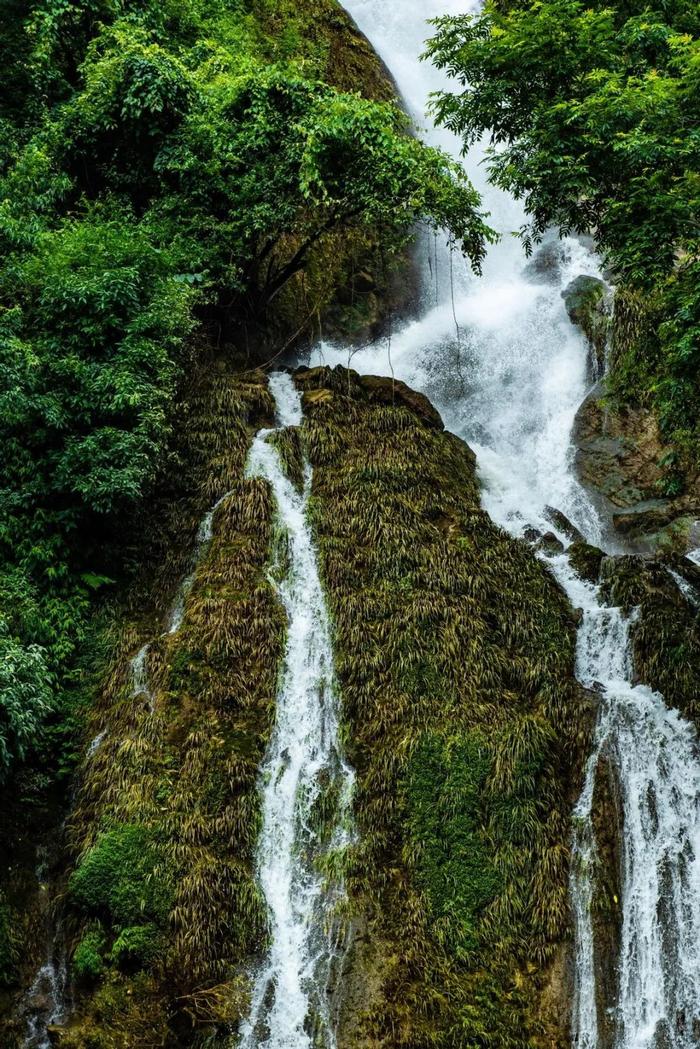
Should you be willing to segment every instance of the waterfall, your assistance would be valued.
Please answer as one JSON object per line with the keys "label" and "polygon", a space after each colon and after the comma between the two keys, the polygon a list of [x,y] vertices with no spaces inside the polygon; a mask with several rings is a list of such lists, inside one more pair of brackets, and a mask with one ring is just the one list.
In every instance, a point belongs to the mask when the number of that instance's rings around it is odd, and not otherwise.
{"label": "waterfall", "polygon": [[[330,626],[308,514],[311,472],[307,463],[302,492],[286,476],[279,454],[269,439],[275,430],[263,430],[256,436],[247,465],[247,476],[267,479],[275,496],[279,536],[285,547],[282,572],[277,568],[269,575],[287,615],[286,651],[277,696],[276,720],[262,772],[262,829],[258,851],[258,875],[269,911],[270,949],[254,981],[251,1012],[241,1031],[241,1049],[332,1049],[335,1045],[332,1012],[332,987],[339,948],[333,910],[343,888],[336,883],[329,888],[320,866],[349,842],[349,808],[354,776],[339,750],[338,689],[335,681]],[[270,385],[276,400],[278,429],[301,424],[300,398],[289,375],[271,375]],[[320,823],[323,798],[337,798],[332,826],[325,833]]]}
{"label": "waterfall", "polygon": [[[517,537],[529,530],[552,531],[547,506],[561,509],[591,543],[605,546],[605,528],[573,469],[572,429],[575,416],[592,383],[585,340],[569,321],[561,294],[578,274],[600,275],[596,257],[577,239],[552,237],[538,257],[528,262],[512,233],[526,222],[522,205],[486,182],[482,147],[474,148],[464,162],[470,177],[483,196],[490,223],[503,237],[489,253],[479,279],[462,260],[427,237],[421,248],[424,255],[423,301],[419,316],[392,333],[389,341],[352,351],[352,368],[367,373],[392,374],[427,394],[439,409],[448,428],[469,442],[477,456],[484,506],[494,520]],[[578,638],[577,674],[582,683],[600,693],[599,716],[583,790],[575,810],[571,894],[576,933],[576,971],[572,1039],[576,1049],[598,1049],[600,1023],[592,908],[595,892],[596,846],[592,810],[599,761],[608,761],[616,779],[621,820],[621,942],[618,962],[619,992],[612,1020],[614,1049],[687,1049],[700,1043],[700,762],[695,729],[650,689],[633,683],[628,621],[620,609],[607,606],[597,587],[579,580],[565,555],[543,557],[583,616]],[[477,0],[346,0],[345,6],[387,64],[409,110],[430,143],[460,156],[461,142],[425,119],[429,92],[452,87],[445,74],[420,59],[433,17],[478,10]],[[348,348],[323,342],[313,354],[313,363],[349,364]],[[554,528],[566,548],[570,540]]]}

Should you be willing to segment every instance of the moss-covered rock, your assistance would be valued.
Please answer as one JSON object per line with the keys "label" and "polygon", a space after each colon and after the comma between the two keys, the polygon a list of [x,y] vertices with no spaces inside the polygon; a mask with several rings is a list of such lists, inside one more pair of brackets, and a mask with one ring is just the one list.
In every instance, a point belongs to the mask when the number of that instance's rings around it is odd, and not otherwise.
{"label": "moss-covered rock", "polygon": [[569,560],[576,571],[581,578],[593,583],[598,583],[601,565],[604,555],[602,550],[580,539],[573,542],[568,550]]}
{"label": "moss-covered rock", "polygon": [[314,467],[313,518],[335,628],[337,667],[344,698],[347,747],[358,774],[355,810],[360,840],[347,877],[362,939],[352,950],[348,987],[365,987],[365,994],[351,994],[342,1016],[341,1046],[449,1046],[487,1043],[504,1047],[567,1046],[569,989],[563,980],[554,995],[552,969],[570,935],[567,884],[570,806],[577,791],[591,723],[591,709],[573,681],[575,633],[573,617],[555,583],[528,549],[495,527],[481,508],[473,454],[461,441],[443,430],[421,404],[390,394],[391,380],[365,380],[343,369],[317,369],[297,376],[304,393],[306,447]]}
{"label": "moss-covered rock", "polygon": [[571,321],[582,329],[588,340],[591,352],[592,372],[598,377],[602,375],[605,369],[606,353],[610,334],[611,294],[605,282],[592,276],[580,275],[571,282],[562,293],[567,311]]}
{"label": "moss-covered rock", "polygon": [[[607,600],[629,611],[636,610],[630,634],[632,643],[635,673],[640,681],[662,693],[668,705],[679,709],[700,725],[700,612],[679,586],[666,564],[634,556],[604,558],[601,571],[603,592]],[[682,563],[677,565],[687,576],[692,587],[694,565],[688,561],[686,569]]]}

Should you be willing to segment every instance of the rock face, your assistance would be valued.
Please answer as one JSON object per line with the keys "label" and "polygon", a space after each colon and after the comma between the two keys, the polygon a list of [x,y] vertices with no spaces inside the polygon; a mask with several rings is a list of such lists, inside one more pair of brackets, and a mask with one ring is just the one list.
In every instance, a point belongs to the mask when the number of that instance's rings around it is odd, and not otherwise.
{"label": "rock face", "polygon": [[644,409],[615,411],[606,406],[599,389],[585,401],[578,413],[575,426],[576,466],[580,479],[600,500],[614,527],[632,546],[643,552],[684,552],[700,545],[700,476],[690,479],[686,490],[681,496],[669,497],[662,495],[666,479],[662,463],[668,449],[664,447],[654,416]]}
{"label": "rock face", "polygon": [[611,311],[612,297],[609,287],[600,279],[586,275],[581,275],[573,280],[562,293],[567,311],[572,322],[580,327],[587,337],[591,351],[591,370],[595,378],[601,377],[604,372],[610,325],[609,320]]}

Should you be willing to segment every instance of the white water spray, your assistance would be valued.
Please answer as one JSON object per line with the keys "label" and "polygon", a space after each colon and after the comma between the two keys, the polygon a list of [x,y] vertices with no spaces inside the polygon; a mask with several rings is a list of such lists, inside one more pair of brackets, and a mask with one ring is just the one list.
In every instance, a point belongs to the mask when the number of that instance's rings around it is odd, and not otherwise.
{"label": "white water spray", "polygon": [[[528,528],[552,530],[546,506],[562,509],[589,541],[602,546],[605,531],[595,509],[574,475],[571,435],[575,414],[590,388],[587,346],[566,315],[561,292],[579,274],[599,275],[597,258],[571,238],[549,244],[550,267],[528,264],[512,232],[525,222],[522,206],[486,183],[481,150],[475,148],[465,162],[469,176],[482,193],[491,224],[504,236],[485,261],[483,278],[475,278],[463,262],[429,245],[424,270],[424,307],[421,317],[392,334],[390,341],[353,353],[351,366],[366,373],[393,374],[431,397],[449,428],[468,441],[477,454],[485,508],[494,520],[518,537]],[[571,891],[576,927],[576,980],[573,1039],[577,1049],[598,1049],[600,1042],[592,913],[595,846],[592,810],[597,763],[604,755],[615,770],[622,814],[622,925],[618,1000],[613,1020],[615,1049],[689,1049],[700,1044],[700,766],[694,729],[649,689],[632,685],[628,623],[619,609],[607,607],[597,587],[581,582],[564,555],[546,558],[574,605],[584,611],[578,642],[578,673],[582,682],[600,691],[600,714],[583,793],[576,809]],[[413,116],[422,126],[429,92],[451,87],[443,73],[418,59],[431,32],[427,19],[478,9],[475,0],[347,0],[345,6],[386,62]],[[313,363],[348,364],[348,349],[322,343]],[[461,145],[447,131],[428,126],[426,138],[458,155]]]}
{"label": "white water spray", "polygon": [[[247,476],[264,478],[270,483],[276,500],[278,522],[286,547],[284,578],[272,580],[288,617],[284,665],[277,697],[276,721],[263,770],[263,823],[258,855],[259,880],[269,909],[271,949],[255,980],[250,1015],[242,1030],[241,1049],[332,1049],[335,1045],[331,1003],[334,966],[338,951],[332,910],[342,888],[327,886],[318,861],[349,842],[349,805],[354,775],[339,751],[338,690],[334,675],[330,625],[308,515],[311,473],[307,464],[303,489],[300,493],[286,475],[277,451],[267,440],[274,431],[259,432],[250,451]],[[276,400],[278,428],[301,424],[300,398],[289,375],[276,373],[269,381]],[[327,792],[336,797],[334,824],[325,834],[319,824],[319,803]]]}

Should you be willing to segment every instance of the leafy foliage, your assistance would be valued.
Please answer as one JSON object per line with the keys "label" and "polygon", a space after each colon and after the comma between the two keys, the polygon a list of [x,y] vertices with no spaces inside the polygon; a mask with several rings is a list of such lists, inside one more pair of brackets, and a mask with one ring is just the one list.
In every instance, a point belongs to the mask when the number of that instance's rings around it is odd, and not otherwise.
{"label": "leafy foliage", "polygon": [[7,625],[0,621],[0,781],[6,777],[14,761],[24,758],[51,706],[52,697],[50,677],[42,650],[36,645],[24,646],[9,634]]}
{"label": "leafy foliage", "polygon": [[99,930],[89,930],[84,935],[76,947],[72,959],[72,965],[75,975],[81,980],[88,982],[96,981],[104,973],[104,963],[103,956],[105,944],[104,934]]}
{"label": "leafy foliage", "polygon": [[38,606],[36,621],[13,630],[19,644],[44,646],[58,720],[70,689],[95,581],[122,577],[123,523],[141,507],[168,463],[177,393],[203,341],[233,342],[243,323],[261,322],[286,286],[300,277],[327,238],[344,235],[380,236],[397,250],[420,220],[447,228],[478,265],[487,235],[474,190],[449,158],[418,143],[396,105],[337,90],[323,80],[331,58],[320,40],[305,42],[311,12],[285,11],[287,39],[279,40],[275,5],[173,0],[33,0],[27,6],[4,0],[11,54],[1,84],[19,75],[24,90],[11,89],[0,111],[0,244],[0,584],[5,576]]}
{"label": "leafy foliage", "polygon": [[686,0],[658,3],[635,0],[615,5],[567,0],[539,0],[535,3],[489,3],[479,15],[441,18],[427,53],[457,80],[459,91],[439,94],[435,103],[437,117],[471,144],[485,132],[492,134],[488,162],[491,181],[525,199],[529,223],[523,233],[527,247],[554,223],[563,231],[592,231],[626,296],[639,297],[639,320],[632,340],[618,327],[611,388],[623,400],[641,400],[654,405],[665,432],[685,456],[697,458],[700,399],[698,240],[697,218],[700,206],[700,155],[698,135],[700,112],[700,22],[697,5]]}

